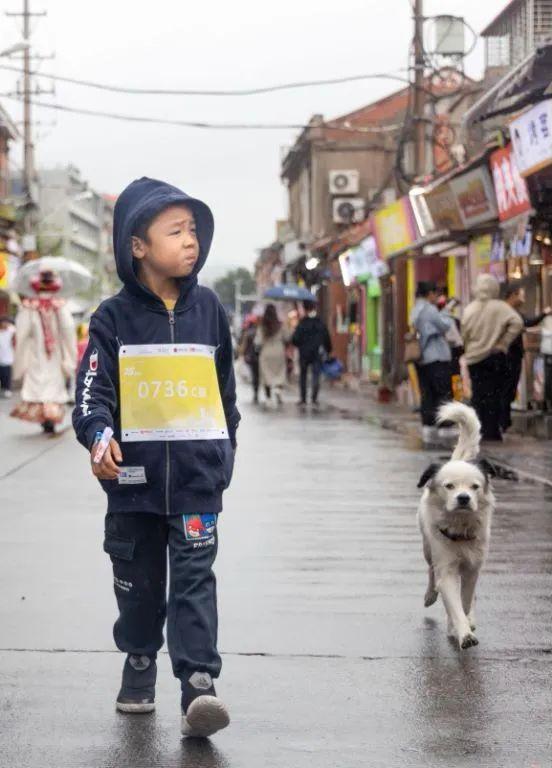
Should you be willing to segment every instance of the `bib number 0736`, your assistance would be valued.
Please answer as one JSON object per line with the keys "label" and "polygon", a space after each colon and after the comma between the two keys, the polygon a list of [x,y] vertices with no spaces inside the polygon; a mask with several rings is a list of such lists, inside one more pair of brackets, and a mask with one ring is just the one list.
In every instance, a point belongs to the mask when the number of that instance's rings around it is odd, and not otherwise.
{"label": "bib number 0736", "polygon": [[207,396],[207,388],[200,386],[194,386],[190,388],[185,380],[174,381],[169,379],[163,380],[141,381],[138,384],[138,396],[140,399],[159,398],[184,398],[191,397],[197,399],[205,399]]}

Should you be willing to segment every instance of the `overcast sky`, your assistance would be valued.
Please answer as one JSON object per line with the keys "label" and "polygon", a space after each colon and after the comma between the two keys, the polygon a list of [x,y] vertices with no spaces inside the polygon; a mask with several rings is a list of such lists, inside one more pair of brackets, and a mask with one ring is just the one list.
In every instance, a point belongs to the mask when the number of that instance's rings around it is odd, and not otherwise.
{"label": "overcast sky", "polygon": [[[87,3],[74,0],[31,0],[33,10],[48,10],[47,17],[33,20],[33,43],[39,53],[56,52],[55,60],[41,62],[43,72],[132,87],[229,89],[374,72],[398,72],[405,69],[412,26],[410,0],[281,0],[270,4],[249,0],[187,2],[169,0],[141,3],[129,0],[96,0]],[[211,275],[238,264],[252,266],[258,249],[275,238],[275,219],[286,216],[286,195],[278,176],[282,148],[294,143],[295,131],[217,131],[123,123],[100,118],[61,114],[37,108],[36,160],[40,166],[74,163],[97,190],[116,194],[132,179],[144,175],[162,178],[207,201],[215,213],[216,233],[209,266]],[[392,81],[370,81],[239,98],[171,97],[117,95],[66,84],[56,85],[56,96],[47,98],[64,105],[167,118],[216,121],[304,123],[314,112],[332,118],[362,106],[396,89]],[[507,0],[426,0],[426,16],[439,12],[463,15],[478,33],[505,4]],[[3,19],[0,45],[3,50],[20,38],[20,20]],[[481,41],[465,66],[471,77],[482,73],[483,49]],[[15,88],[17,75],[0,71],[0,92],[5,93]],[[1,11],[20,11],[23,0],[0,0]],[[17,103],[2,99],[3,106],[18,120],[21,112]],[[21,166],[21,147],[13,146],[13,162]],[[40,77],[39,84],[48,89],[50,81]]]}

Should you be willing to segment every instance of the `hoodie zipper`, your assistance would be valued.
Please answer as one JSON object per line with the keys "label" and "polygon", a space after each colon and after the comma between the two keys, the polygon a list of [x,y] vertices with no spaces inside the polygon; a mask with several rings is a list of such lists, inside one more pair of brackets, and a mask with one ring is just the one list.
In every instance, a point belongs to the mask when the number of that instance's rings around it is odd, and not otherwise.
{"label": "hoodie zipper", "polygon": [[[170,516],[170,445],[169,441],[166,441],[166,479],[165,483],[166,501],[166,515]],[[168,310],[170,337],[171,343],[175,344],[175,315],[174,310]]]}

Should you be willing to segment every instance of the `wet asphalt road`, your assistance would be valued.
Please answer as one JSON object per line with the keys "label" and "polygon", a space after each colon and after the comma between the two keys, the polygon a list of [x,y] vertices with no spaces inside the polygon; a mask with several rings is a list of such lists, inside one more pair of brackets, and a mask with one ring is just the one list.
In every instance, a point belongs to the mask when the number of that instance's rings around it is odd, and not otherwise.
{"label": "wet asphalt road", "polygon": [[258,768],[443,767],[549,768],[552,764],[552,508],[552,489],[536,484],[499,481],[491,556],[480,582],[478,606],[478,647],[461,653],[446,639],[443,606],[424,609],[425,571],[415,519],[416,482],[429,457],[409,438],[328,414],[299,416],[290,404],[279,414],[245,405],[236,474],[220,524],[219,586],[220,644],[225,665],[218,689],[232,711],[232,726],[205,744],[179,741],[179,691],[164,653],[161,658],[157,714],[133,718],[113,712],[122,661],[111,640],[111,625],[115,615],[109,561],[102,551],[104,498],[88,471],[85,454],[69,434],[47,441],[31,427],[8,420],[6,404],[0,404],[0,768]]}

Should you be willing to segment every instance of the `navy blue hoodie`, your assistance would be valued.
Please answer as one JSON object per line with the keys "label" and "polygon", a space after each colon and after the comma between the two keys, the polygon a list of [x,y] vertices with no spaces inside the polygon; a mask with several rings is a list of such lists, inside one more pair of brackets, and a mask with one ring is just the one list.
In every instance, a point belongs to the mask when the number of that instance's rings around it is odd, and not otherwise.
{"label": "navy blue hoodie", "polygon": [[[122,484],[117,480],[100,481],[108,496],[108,510],[112,512],[148,512],[162,515],[219,512],[222,506],[222,493],[228,486],[232,476],[237,427],[240,417],[236,404],[231,336],[226,315],[216,295],[210,290],[198,284],[197,275],[205,263],[213,237],[214,225],[212,213],[206,204],[163,182],[144,177],[131,183],[123,192],[116,203],[114,217],[114,248],[118,274],[124,285],[119,294],[103,302],[91,318],[89,344],[78,373],[73,424],[79,441],[89,451],[97,433],[110,425],[121,445],[124,467],[143,467],[134,479],[143,481],[135,484]],[[121,442],[120,424],[118,355],[120,346],[132,344],[165,344],[170,342],[203,344],[216,347],[215,361],[221,397],[228,427],[229,440],[217,440]],[[181,280],[180,295],[173,311],[168,311],[162,300],[140,282],[135,273],[131,245],[131,236],[140,225],[151,220],[166,208],[176,204],[185,204],[192,210],[196,223],[200,254],[192,274]]]}

